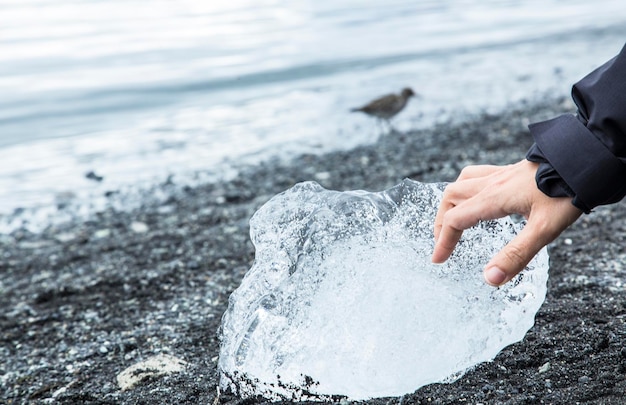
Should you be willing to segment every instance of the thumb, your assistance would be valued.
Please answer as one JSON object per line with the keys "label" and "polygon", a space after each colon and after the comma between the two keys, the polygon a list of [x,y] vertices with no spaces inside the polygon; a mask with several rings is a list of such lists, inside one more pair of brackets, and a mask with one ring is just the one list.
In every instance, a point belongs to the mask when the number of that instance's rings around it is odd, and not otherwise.
{"label": "thumb", "polygon": [[539,233],[533,231],[533,227],[527,224],[514,239],[510,242],[485,266],[484,275],[485,281],[492,286],[499,286],[509,281],[525,268],[526,266],[533,258],[548,242],[542,239]]}

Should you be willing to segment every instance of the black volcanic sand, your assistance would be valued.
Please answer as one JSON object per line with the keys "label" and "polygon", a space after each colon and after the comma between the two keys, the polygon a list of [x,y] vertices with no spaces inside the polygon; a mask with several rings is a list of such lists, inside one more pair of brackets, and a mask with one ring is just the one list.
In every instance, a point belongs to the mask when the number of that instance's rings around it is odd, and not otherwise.
{"label": "black volcanic sand", "polygon": [[[105,210],[87,221],[78,220],[34,234],[21,230],[0,237],[0,403],[163,404],[259,404],[263,399],[244,400],[217,390],[218,327],[229,296],[253,261],[254,251],[248,235],[248,220],[257,208],[274,195],[301,181],[318,179],[325,188],[383,190],[408,177],[424,182],[452,181],[465,165],[480,163],[506,164],[521,159],[532,141],[525,125],[573,108],[567,100],[518,105],[498,115],[485,114],[460,124],[441,124],[427,130],[386,134],[375,144],[346,152],[300,156],[295,164],[277,161],[243,169],[235,180],[189,188],[167,182],[154,189],[169,196],[163,202],[147,192],[140,208],[127,212]],[[452,384],[431,384],[401,398],[370,399],[366,404],[548,403],[559,404],[589,403],[610,404],[626,403],[626,290],[621,283],[626,284],[626,205],[622,203],[586,215],[551,245],[551,266],[548,296],[525,340],[503,350],[494,361],[479,365]],[[125,368],[159,353],[172,355],[189,363],[183,372],[145,378],[132,388],[121,391],[115,377]]]}

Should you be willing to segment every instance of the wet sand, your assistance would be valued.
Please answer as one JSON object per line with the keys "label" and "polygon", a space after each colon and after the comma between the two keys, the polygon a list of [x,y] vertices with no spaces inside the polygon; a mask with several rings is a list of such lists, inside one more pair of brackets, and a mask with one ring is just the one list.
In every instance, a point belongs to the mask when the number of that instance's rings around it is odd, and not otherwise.
{"label": "wet sand", "polygon": [[[261,398],[244,400],[228,393],[218,393],[217,359],[219,350],[217,331],[231,291],[235,289],[255,257],[248,233],[248,219],[267,199],[301,181],[315,180],[327,188],[339,190],[360,189],[379,191],[393,186],[406,177],[425,182],[452,181],[467,164],[506,164],[520,160],[532,142],[525,125],[574,108],[566,99],[514,106],[499,114],[473,117],[460,124],[446,123],[427,130],[384,134],[377,143],[346,152],[300,156],[294,162],[274,161],[242,169],[236,180],[187,188],[170,183],[157,186],[153,191],[168,197],[158,200],[147,192],[138,208],[130,211],[104,210],[88,220],[77,219],[36,234],[21,230],[0,237],[0,403],[171,404],[247,404],[264,402]],[[399,398],[371,399],[364,404],[451,404],[466,403],[523,404],[624,403],[626,391],[626,207],[624,202],[587,214],[550,246],[551,262],[548,296],[525,340],[504,349],[493,361],[479,365],[452,384],[431,384]],[[122,391],[116,376],[129,367],[163,353],[183,364],[182,371],[161,375],[147,375]]]}

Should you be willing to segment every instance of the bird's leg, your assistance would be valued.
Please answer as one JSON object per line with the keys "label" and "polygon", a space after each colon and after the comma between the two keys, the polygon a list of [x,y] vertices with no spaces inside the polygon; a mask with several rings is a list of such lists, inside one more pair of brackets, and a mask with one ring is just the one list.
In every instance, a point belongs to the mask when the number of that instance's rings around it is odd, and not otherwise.
{"label": "bird's leg", "polygon": [[381,133],[384,133],[384,126],[383,119],[377,117],[376,119],[376,123],[377,131]]}
{"label": "bird's leg", "polygon": [[388,133],[393,133],[395,130],[391,123],[392,122],[388,119],[386,119],[384,120],[387,126]]}

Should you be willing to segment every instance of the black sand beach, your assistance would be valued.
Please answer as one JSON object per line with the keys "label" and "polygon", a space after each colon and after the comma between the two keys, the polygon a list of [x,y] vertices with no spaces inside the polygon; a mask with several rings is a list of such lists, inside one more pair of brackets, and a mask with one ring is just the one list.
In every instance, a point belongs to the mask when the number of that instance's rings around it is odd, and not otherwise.
{"label": "black sand beach", "polygon": [[[345,152],[297,157],[295,163],[276,161],[242,169],[240,176],[229,182],[191,187],[163,184],[154,189],[169,196],[163,201],[146,195],[140,208],[127,212],[105,210],[87,221],[79,220],[49,228],[38,235],[19,230],[0,238],[0,404],[244,404],[261,403],[263,399],[243,400],[229,393],[218,393],[217,361],[219,344],[216,334],[231,291],[236,288],[255,257],[248,233],[248,220],[258,207],[274,195],[301,181],[316,180],[326,188],[341,190],[356,189],[379,191],[394,185],[406,177],[425,182],[452,181],[465,165],[480,163],[504,164],[519,161],[532,142],[525,125],[574,108],[567,99],[515,106],[498,115],[483,115],[459,124],[441,124],[432,129],[384,135],[376,144]],[[536,404],[573,404],[577,403],[624,404],[626,400],[626,206],[624,202],[587,214],[550,246],[551,264],[548,296],[525,340],[506,348],[491,362],[481,364],[452,384],[432,384],[399,398],[371,399],[364,404]],[[185,362],[182,371],[148,376],[122,391],[116,378],[124,369],[162,353]]]}

